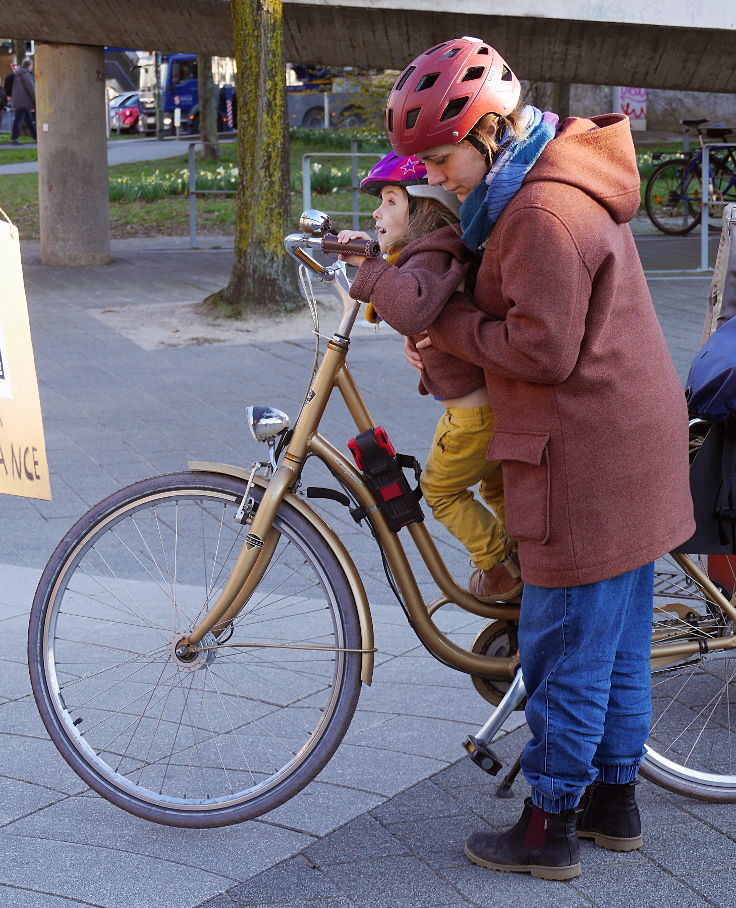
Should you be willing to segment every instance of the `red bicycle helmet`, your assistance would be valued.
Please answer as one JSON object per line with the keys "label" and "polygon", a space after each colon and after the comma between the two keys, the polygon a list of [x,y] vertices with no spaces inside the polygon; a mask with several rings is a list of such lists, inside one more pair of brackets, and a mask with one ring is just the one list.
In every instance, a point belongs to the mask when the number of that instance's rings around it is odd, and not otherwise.
{"label": "red bicycle helmet", "polygon": [[393,149],[400,155],[415,155],[435,146],[462,141],[484,114],[494,113],[506,116],[514,110],[520,97],[520,82],[496,50],[479,38],[463,37],[436,45],[417,57],[401,74],[389,95],[386,111],[386,129]]}

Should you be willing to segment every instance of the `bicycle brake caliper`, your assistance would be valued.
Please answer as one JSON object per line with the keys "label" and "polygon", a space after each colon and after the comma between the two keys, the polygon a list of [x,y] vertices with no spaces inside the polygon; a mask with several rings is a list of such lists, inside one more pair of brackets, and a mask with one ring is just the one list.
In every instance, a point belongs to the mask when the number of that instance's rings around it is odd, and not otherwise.
{"label": "bicycle brake caliper", "polygon": [[242,524],[245,524],[254,516],[257,509],[257,504],[254,499],[250,496],[250,492],[253,485],[255,475],[259,468],[265,467],[263,463],[255,462],[252,467],[245,492],[235,515],[235,519]]}

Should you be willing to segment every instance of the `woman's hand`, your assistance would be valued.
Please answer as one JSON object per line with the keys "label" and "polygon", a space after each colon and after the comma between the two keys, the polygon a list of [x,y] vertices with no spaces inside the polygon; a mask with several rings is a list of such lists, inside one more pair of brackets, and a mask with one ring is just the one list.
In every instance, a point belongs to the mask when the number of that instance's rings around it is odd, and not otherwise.
{"label": "woman's hand", "polygon": [[[363,239],[369,241],[373,238],[367,233],[362,231],[346,230],[339,231],[337,237],[338,243],[347,243],[352,240],[357,239]],[[354,266],[358,267],[366,260],[364,256],[339,254],[338,258],[342,261]]]}
{"label": "woman's hand", "polygon": [[[404,351],[407,362],[416,370],[421,372],[423,367],[421,355],[418,351],[417,347],[409,337],[405,337],[404,342]],[[431,340],[427,345],[423,340],[419,342],[425,346],[431,344]],[[425,339],[429,342],[429,337]]]}

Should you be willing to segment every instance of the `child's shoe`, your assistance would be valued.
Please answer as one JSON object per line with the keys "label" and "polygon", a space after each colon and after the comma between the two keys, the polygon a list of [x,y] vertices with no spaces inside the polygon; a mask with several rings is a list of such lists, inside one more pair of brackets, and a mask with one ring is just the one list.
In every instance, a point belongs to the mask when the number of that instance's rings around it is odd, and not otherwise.
{"label": "child's shoe", "polygon": [[521,594],[523,587],[518,559],[516,554],[512,552],[501,562],[493,568],[486,570],[476,569],[469,579],[468,589],[476,599],[485,602],[503,602],[517,599]]}

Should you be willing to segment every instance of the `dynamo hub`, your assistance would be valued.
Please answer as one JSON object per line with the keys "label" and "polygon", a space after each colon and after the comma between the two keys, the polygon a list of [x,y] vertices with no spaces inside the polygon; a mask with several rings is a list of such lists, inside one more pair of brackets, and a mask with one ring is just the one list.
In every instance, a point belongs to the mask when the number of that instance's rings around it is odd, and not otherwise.
{"label": "dynamo hub", "polygon": [[210,664],[215,660],[217,653],[217,638],[211,633],[207,633],[202,639],[198,645],[191,649],[182,645],[182,641],[185,635],[183,632],[178,632],[172,641],[170,648],[170,657],[172,662],[179,671],[196,671]]}

